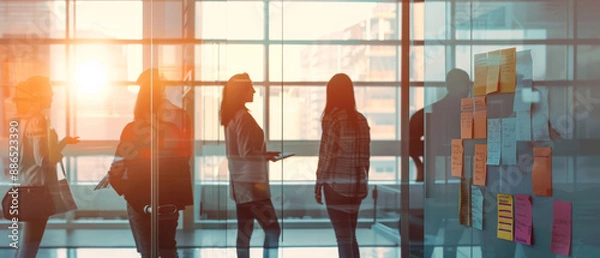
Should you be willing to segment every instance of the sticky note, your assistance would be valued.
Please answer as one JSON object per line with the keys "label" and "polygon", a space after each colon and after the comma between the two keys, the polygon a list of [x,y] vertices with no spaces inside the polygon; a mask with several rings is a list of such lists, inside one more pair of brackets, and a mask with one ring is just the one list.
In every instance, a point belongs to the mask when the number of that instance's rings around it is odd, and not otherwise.
{"label": "sticky note", "polygon": [[497,237],[504,240],[513,241],[513,199],[512,195],[508,194],[497,194],[498,223],[497,230]]}

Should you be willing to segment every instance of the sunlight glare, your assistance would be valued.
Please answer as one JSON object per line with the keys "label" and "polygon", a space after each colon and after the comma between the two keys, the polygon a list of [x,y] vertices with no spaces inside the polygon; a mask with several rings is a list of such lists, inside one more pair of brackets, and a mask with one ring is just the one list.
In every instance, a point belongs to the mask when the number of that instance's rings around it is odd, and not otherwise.
{"label": "sunlight glare", "polygon": [[84,93],[91,94],[96,94],[101,93],[106,85],[108,80],[107,75],[106,67],[96,60],[88,60],[81,63],[78,67],[76,73],[76,84],[78,89]]}

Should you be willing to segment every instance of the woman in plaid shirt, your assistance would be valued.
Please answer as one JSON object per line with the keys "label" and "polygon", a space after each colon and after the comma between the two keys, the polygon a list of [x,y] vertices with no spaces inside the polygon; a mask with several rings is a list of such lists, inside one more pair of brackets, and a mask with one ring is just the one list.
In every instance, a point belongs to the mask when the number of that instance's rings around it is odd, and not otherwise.
{"label": "woman in plaid shirt", "polygon": [[322,205],[322,191],[325,197],[327,210],[335,232],[338,245],[339,258],[356,258],[360,256],[355,234],[359,209],[361,202],[368,194],[367,187],[370,153],[370,129],[366,119],[356,108],[352,80],[345,74],[340,73],[333,76],[327,85],[326,94],[326,104],[322,119],[322,134],[317,172],[317,182],[315,188],[315,200]]}

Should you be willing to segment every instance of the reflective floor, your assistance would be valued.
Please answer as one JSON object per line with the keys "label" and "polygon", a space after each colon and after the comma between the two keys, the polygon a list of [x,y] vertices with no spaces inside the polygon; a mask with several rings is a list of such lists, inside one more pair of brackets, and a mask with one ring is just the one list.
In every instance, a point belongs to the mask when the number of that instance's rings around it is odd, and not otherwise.
{"label": "reflective floor", "polygon": [[[105,258],[109,257],[114,258],[134,258],[139,257],[134,248],[80,248],[74,249],[52,248],[42,248],[38,254],[38,258]],[[291,247],[280,249],[280,257],[285,258],[304,258],[308,257],[317,258],[325,257],[329,258],[333,257],[337,257],[337,249],[334,247]],[[231,258],[236,258],[235,248],[200,248],[198,249],[180,249],[179,254],[181,258]],[[362,258],[395,258],[399,257],[399,249],[392,247],[382,247],[378,248],[365,247],[360,249]],[[0,249],[0,257],[7,258],[12,257],[14,250]],[[251,257],[262,257],[262,248],[251,248]]]}
{"label": "reflective floor", "polygon": [[[41,246],[49,248],[133,248],[135,245],[130,229],[77,229],[73,230],[55,229],[49,229],[45,232]],[[183,248],[224,248],[235,247],[237,231],[234,229],[226,230],[203,229],[191,231],[178,231],[177,238],[178,247]],[[336,241],[335,236],[331,228],[323,229],[285,229],[281,236],[280,247],[336,247]],[[397,247],[396,243],[372,230],[367,228],[357,229],[357,241],[361,247]],[[260,229],[255,229],[252,236],[250,245],[253,247],[262,247],[264,238],[264,232]],[[0,247],[8,247],[10,239],[7,237],[9,232],[6,230],[0,230]]]}
{"label": "reflective floor", "polygon": [[[139,257],[134,247],[134,242],[129,229],[78,229],[74,230],[50,229],[46,231],[42,243],[42,247],[38,255],[39,258],[120,258]],[[280,245],[280,258],[304,258],[337,257],[337,249],[333,229],[285,229],[282,235]],[[180,258],[186,258],[209,257],[214,258],[227,257],[236,257],[235,246],[236,230],[210,230],[205,229],[188,232],[180,231],[177,236]],[[370,229],[357,229],[357,239],[359,243],[362,258],[397,258],[400,254],[396,243]],[[251,257],[262,257],[262,243],[264,236],[261,229],[256,229],[253,234],[251,242]],[[7,258],[12,257],[15,251],[9,247],[8,237],[0,237],[0,258]],[[0,230],[0,235],[5,236],[10,232],[6,230]]]}

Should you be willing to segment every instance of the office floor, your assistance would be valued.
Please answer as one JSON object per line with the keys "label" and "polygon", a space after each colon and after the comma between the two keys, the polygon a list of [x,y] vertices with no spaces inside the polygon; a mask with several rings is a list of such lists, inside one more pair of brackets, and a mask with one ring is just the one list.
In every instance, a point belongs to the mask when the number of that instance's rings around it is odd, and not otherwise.
{"label": "office floor", "polygon": [[[51,229],[46,232],[42,241],[42,248],[38,254],[38,258],[120,258],[139,257],[135,251],[133,239],[128,229],[115,229],[107,230],[89,229],[65,230]],[[280,246],[280,257],[284,258],[327,257],[337,257],[336,241],[332,229],[285,229],[282,235]],[[182,258],[196,258],[200,257],[223,258],[235,257],[235,246],[236,230],[196,230],[191,232],[179,232],[177,236],[180,256]],[[361,252],[361,258],[394,258],[399,257],[399,249],[395,243],[369,229],[357,229],[357,237]],[[264,236],[261,229],[256,229],[252,237],[251,244],[251,257],[262,257],[262,243]],[[0,237],[0,257],[12,257],[14,252],[9,246],[9,239],[5,237]],[[5,230],[0,230],[0,235],[7,236],[9,232]]]}
{"label": "office floor", "polygon": [[[37,258],[136,258],[140,257],[133,248],[97,248],[93,249],[89,248],[76,248],[71,249],[55,248],[42,248],[38,254]],[[284,247],[279,250],[281,258],[304,258],[308,257],[315,258],[333,258],[337,257],[337,249],[333,247]],[[235,248],[198,248],[196,249],[179,249],[180,258],[236,258]],[[378,248],[362,247],[360,249],[362,258],[396,258],[400,257],[399,248],[387,247]],[[0,257],[9,258],[13,256],[14,250],[0,249]],[[251,257],[262,257],[262,248],[251,248]]]}

